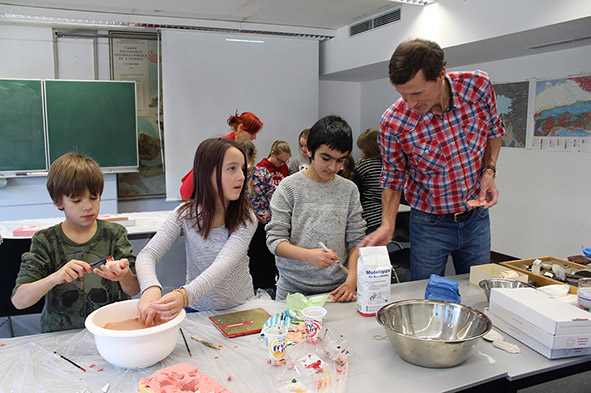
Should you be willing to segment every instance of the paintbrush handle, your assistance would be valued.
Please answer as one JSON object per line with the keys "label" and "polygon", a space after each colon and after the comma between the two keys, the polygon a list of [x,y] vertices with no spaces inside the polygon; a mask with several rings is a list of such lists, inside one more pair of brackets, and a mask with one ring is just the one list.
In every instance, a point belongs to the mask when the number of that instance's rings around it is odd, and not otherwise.
{"label": "paintbrush handle", "polygon": [[193,335],[191,335],[191,338],[196,341],[211,348],[218,350],[220,350],[221,349],[214,344],[198,337]]}
{"label": "paintbrush handle", "polygon": [[[347,274],[349,274],[349,269],[343,265],[339,258],[336,262],[338,264],[343,271],[344,272]],[[329,252],[331,252],[328,248],[323,242],[319,241],[320,246],[326,251]],[[336,253],[335,254],[336,256]]]}

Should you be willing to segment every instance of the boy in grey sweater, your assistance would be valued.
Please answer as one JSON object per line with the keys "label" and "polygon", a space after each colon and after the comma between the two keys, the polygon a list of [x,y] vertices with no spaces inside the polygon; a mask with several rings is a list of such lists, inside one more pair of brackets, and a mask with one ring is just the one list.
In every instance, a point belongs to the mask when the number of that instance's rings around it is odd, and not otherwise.
{"label": "boy in grey sweater", "polygon": [[[298,292],[308,295],[330,292],[334,301],[347,302],[356,300],[357,259],[358,255],[357,245],[364,238],[365,228],[358,190],[353,182],[336,175],[352,150],[352,132],[347,122],[337,116],[328,116],[317,121],[311,129],[308,139],[308,146],[311,156],[310,167],[284,179],[277,188],[271,200],[272,219],[266,226],[267,246],[276,257],[276,263],[279,274],[276,298],[281,301],[290,293]],[[349,274],[345,273],[336,262],[340,261],[349,268]],[[325,251],[318,242],[323,242],[331,251]]]}

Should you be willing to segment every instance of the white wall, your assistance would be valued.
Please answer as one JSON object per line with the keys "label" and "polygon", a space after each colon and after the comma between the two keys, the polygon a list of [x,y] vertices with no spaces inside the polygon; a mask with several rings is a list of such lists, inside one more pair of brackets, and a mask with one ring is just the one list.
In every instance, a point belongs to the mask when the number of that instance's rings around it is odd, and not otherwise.
{"label": "white wall", "polygon": [[[291,38],[188,31],[166,31],[162,31],[163,79],[167,199],[180,198],[179,189],[182,177],[192,168],[194,153],[200,142],[207,138],[226,135],[231,131],[225,120],[236,112],[254,112],[264,125],[255,142],[260,160],[268,155],[273,141],[280,139],[285,140],[290,144],[293,153],[297,154],[299,133],[313,124],[318,118],[318,42],[312,40]],[[250,40],[255,42],[227,41],[234,40]]]}
{"label": "white wall", "polygon": [[54,78],[53,46],[52,41],[52,29],[47,27],[28,27],[21,25],[6,25],[0,24],[0,50],[2,54],[2,61],[0,61],[0,78],[15,78],[48,79]]}
{"label": "white wall", "polygon": [[[333,82],[321,81],[319,95],[319,118],[329,115],[337,115],[346,120],[351,127],[353,132],[353,155],[356,160],[360,158],[360,153],[356,143],[356,139],[362,131],[360,119],[361,111],[360,91],[361,87],[359,83],[351,82]],[[346,101],[342,100],[346,97]]]}
{"label": "white wall", "polygon": [[401,5],[401,21],[349,38],[349,26],[338,29],[336,38],[321,43],[320,75],[324,75],[382,62],[388,60],[399,43],[410,38],[419,37],[436,41],[443,48],[478,41],[576,19],[591,15],[591,0],[493,0],[440,0],[425,7],[409,5]]}
{"label": "white wall", "polygon": [[[550,255],[563,258],[581,253],[580,245],[591,246],[591,206],[588,202],[591,194],[591,185],[589,171],[591,164],[591,154],[535,151],[512,148],[502,148],[499,158],[497,184],[500,191],[499,203],[491,211],[492,250],[522,258]],[[580,48],[558,51],[537,55],[465,66],[460,69],[482,69],[488,72],[494,81],[499,83],[521,81],[533,78],[550,78],[591,72],[591,45]],[[399,97],[387,78],[360,83],[360,95],[331,95],[331,106],[348,108],[361,100],[361,129],[379,126],[380,117],[386,108]],[[321,86],[323,90],[339,89],[341,82],[323,82]],[[350,87],[347,92],[354,92],[354,88]]]}

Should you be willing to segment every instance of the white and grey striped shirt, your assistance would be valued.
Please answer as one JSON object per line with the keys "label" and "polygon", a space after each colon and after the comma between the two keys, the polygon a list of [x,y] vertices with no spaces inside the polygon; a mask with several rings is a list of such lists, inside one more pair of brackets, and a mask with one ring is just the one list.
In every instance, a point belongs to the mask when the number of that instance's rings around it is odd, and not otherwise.
{"label": "white and grey striped shirt", "polygon": [[249,260],[247,252],[251,239],[257,227],[258,222],[253,212],[250,221],[246,226],[241,226],[231,234],[224,226],[212,229],[206,241],[192,226],[192,221],[178,218],[178,208],[169,215],[156,234],[137,256],[136,263],[136,271],[142,292],[152,286],[162,287],[156,275],[156,264],[160,262],[165,253],[170,249],[179,236],[184,235],[187,267],[186,282],[185,287],[189,302],[189,307],[199,311],[208,310],[221,310],[237,306],[245,302],[253,296],[254,292],[249,269]]}
{"label": "white and grey striped shirt", "polygon": [[380,226],[382,217],[382,189],[380,183],[380,179],[382,168],[382,163],[381,159],[368,158],[360,160],[355,169],[356,174],[353,179],[359,188],[361,204],[363,208],[363,217],[367,223],[367,227]]}

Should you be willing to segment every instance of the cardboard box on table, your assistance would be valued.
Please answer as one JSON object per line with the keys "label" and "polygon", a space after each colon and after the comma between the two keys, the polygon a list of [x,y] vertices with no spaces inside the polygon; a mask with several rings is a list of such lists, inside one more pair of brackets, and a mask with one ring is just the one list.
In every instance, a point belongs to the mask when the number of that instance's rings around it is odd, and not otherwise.
{"label": "cardboard box on table", "polygon": [[543,355],[551,359],[586,354],[591,354],[591,314],[582,310],[575,306],[563,302],[531,288],[493,288],[491,292],[489,311],[495,316],[497,327]]}
{"label": "cardboard box on table", "polygon": [[494,327],[506,333],[535,351],[549,359],[557,359],[591,354],[591,347],[577,348],[567,348],[553,349],[546,346],[533,338],[516,327],[490,311],[490,310],[485,310],[485,314],[492,320]]}

